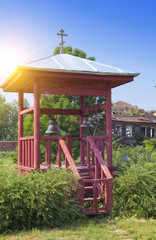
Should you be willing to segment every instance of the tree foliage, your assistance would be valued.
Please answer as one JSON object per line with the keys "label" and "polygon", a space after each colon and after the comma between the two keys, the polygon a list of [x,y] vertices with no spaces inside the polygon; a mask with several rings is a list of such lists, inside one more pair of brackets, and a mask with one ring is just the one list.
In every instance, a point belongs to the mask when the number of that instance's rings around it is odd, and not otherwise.
{"label": "tree foliage", "polygon": [[[70,46],[68,46],[64,48],[64,52],[67,54],[68,54],[82,58],[87,58],[89,60],[95,61],[95,57],[92,56],[88,57],[87,56],[87,55],[84,51],[77,48],[76,47],[73,51],[73,48]],[[60,52],[60,47],[56,47],[54,51],[54,55],[59,54]]]}

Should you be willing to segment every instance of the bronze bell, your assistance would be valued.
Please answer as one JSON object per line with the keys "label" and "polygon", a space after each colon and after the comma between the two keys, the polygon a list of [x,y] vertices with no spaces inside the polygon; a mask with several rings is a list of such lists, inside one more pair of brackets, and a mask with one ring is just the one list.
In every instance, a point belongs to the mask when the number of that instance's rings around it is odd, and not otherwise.
{"label": "bronze bell", "polygon": [[57,119],[52,118],[49,122],[49,125],[47,131],[46,129],[46,133],[47,133],[51,134],[49,133],[53,134],[56,133],[57,134],[61,133],[61,131],[58,126],[58,124],[56,120]]}

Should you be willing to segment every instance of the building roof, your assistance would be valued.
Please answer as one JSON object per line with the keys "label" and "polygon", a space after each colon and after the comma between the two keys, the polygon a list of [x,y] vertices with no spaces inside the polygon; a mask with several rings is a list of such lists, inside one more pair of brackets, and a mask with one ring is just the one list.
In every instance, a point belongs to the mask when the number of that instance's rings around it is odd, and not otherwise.
{"label": "building roof", "polygon": [[30,62],[25,64],[25,66],[34,68],[45,69],[53,69],[70,71],[83,72],[95,73],[104,74],[127,75],[133,76],[137,76],[138,74],[124,70],[108,65],[97,62],[82,58],[67,54],[59,54],[55,55],[52,55],[48,57],[44,58],[34,61]]}
{"label": "building roof", "polygon": [[124,109],[128,108],[132,108],[130,109],[137,107],[135,106],[134,106],[128,103],[121,101],[119,101],[113,104],[113,108],[121,109],[124,108],[122,109],[126,108]]}
{"label": "building roof", "polygon": [[134,115],[112,115],[112,120],[115,121],[120,122],[135,123],[145,123],[156,124],[156,116],[154,116],[151,114],[146,112],[145,111],[144,116]]}
{"label": "building roof", "polygon": [[57,94],[75,95],[102,96],[104,95],[104,91],[109,87],[113,88],[132,81],[134,77],[138,75],[138,73],[134,73],[122,70],[118,68],[92,61],[67,54],[59,54],[52,56],[28,63],[23,66],[19,66],[0,87],[3,88],[3,91],[10,92],[17,92],[22,91],[26,93],[34,93],[34,81],[36,80],[40,82],[40,87],[41,93],[45,93],[51,89],[50,93]]}

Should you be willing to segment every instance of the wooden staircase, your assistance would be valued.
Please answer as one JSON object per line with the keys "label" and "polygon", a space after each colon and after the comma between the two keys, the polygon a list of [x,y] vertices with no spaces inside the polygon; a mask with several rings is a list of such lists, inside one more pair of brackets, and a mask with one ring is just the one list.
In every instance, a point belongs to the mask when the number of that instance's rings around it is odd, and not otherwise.
{"label": "wooden staircase", "polygon": [[[60,153],[57,154],[58,165],[61,166],[60,160],[61,154],[61,148],[65,155],[65,167],[70,168],[72,172],[78,176],[78,181],[80,186],[77,190],[77,194],[80,205],[84,208],[87,214],[97,214],[109,212],[112,208],[113,204],[113,178],[107,166],[104,161],[104,146],[103,141],[104,137],[93,137],[89,136],[86,138],[87,144],[87,161],[83,163],[77,163],[75,164],[72,158],[71,153],[71,148],[69,148],[68,144],[66,145],[63,139],[59,136],[59,145]],[[90,158],[92,154],[92,163]]]}

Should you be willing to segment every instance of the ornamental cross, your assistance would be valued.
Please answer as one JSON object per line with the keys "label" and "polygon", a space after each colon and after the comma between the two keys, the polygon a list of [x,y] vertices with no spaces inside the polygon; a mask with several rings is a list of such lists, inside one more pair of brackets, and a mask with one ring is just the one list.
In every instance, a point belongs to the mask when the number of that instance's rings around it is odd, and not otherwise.
{"label": "ornamental cross", "polygon": [[63,36],[69,36],[66,34],[64,34],[64,30],[62,29],[59,31],[61,32],[56,34],[61,36],[61,43],[59,45],[61,46],[60,51],[60,53],[64,53],[63,43],[64,45],[65,41],[63,41]]}

